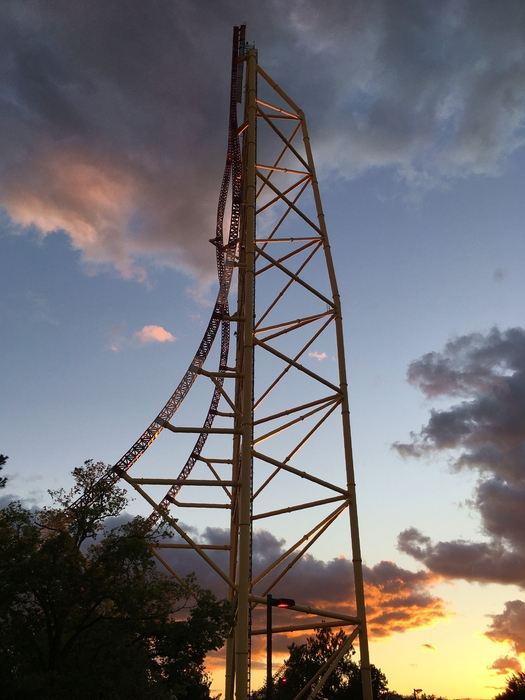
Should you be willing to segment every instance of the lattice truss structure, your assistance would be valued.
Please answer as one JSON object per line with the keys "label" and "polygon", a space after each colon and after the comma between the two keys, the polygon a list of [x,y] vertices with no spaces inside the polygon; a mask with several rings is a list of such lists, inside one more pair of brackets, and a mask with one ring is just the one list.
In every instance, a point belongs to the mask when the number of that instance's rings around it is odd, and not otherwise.
{"label": "lattice truss structure", "polygon": [[[217,258],[219,289],[213,312],[200,346],[179,386],[142,436],[113,468],[112,475],[123,479],[151,505],[150,528],[166,521],[178,537],[176,542],[160,544],[154,553],[180,581],[176,553],[193,554],[225,587],[236,608],[237,622],[226,651],[226,700],[245,700],[249,692],[252,637],[263,633],[261,613],[268,593],[297,599],[273,632],[313,629],[325,625],[350,625],[350,641],[358,638],[366,699],[371,699],[371,691],[341,315],[340,301],[304,114],[258,64],[256,50],[244,44],[244,27],[235,28],[227,160],[219,200],[215,246]],[[307,579],[296,589],[306,553],[332,551],[336,536],[338,552],[345,549],[353,561],[344,609],[328,610],[311,604],[324,597],[321,590],[308,590]],[[159,465],[151,475],[151,460],[143,460],[147,473],[141,472],[139,459],[163,431],[175,442],[169,464]],[[273,558],[256,548],[258,530],[266,530],[287,543]],[[210,525],[226,534],[223,542],[198,541],[194,525],[202,531]],[[303,697],[315,697],[325,676],[318,674]]]}

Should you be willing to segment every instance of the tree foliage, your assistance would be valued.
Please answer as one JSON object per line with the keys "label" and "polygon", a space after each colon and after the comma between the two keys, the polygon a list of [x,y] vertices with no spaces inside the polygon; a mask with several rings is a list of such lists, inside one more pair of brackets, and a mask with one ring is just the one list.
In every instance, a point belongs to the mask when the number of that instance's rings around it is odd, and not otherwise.
{"label": "tree foliage", "polygon": [[[193,700],[209,699],[209,681],[204,670],[204,657],[210,651],[221,647],[232,623],[229,605],[198,587],[191,576],[185,583],[199,599],[186,612],[190,598],[186,588],[158,571],[140,517],[104,532],[104,518],[121,513],[126,503],[125,492],[107,480],[99,481],[107,469],[104,464],[89,462],[74,472],[76,487],[68,494],[62,491],[53,493],[55,507],[32,512],[13,502],[0,512],[0,686],[5,700],[50,699],[101,700],[166,700],[175,698]],[[97,500],[83,499],[78,509],[71,506],[87,491],[98,496]],[[184,621],[173,618],[189,612]]]}
{"label": "tree foliage", "polygon": [[495,700],[525,700],[525,672],[515,672],[507,680],[507,686],[503,693],[496,696]]}
{"label": "tree foliage", "polygon": [[[2,454],[0,454],[0,471],[2,470],[7,461],[8,457]],[[7,478],[5,477],[0,477],[0,489],[5,487],[6,486]]]}
{"label": "tree foliage", "polygon": [[[315,636],[307,639],[306,643],[299,645],[293,643],[288,647],[290,654],[283,667],[274,677],[273,697],[277,700],[293,700],[296,696],[347,639],[346,633],[342,630],[336,633],[329,628],[318,629]],[[351,659],[355,652],[350,647],[330,676],[318,695],[319,700],[362,700],[362,684],[360,667]],[[386,676],[372,664],[372,683],[374,700],[381,700],[389,695]],[[263,700],[266,696],[266,686],[252,694],[252,700]]]}

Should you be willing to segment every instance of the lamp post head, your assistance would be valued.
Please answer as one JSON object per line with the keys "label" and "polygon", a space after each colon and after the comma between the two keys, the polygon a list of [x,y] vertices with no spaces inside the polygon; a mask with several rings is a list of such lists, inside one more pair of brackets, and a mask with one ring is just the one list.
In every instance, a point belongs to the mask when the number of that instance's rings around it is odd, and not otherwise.
{"label": "lamp post head", "polygon": [[276,599],[272,599],[272,606],[278,607],[281,608],[289,608],[295,605],[295,600],[286,598],[278,598]]}

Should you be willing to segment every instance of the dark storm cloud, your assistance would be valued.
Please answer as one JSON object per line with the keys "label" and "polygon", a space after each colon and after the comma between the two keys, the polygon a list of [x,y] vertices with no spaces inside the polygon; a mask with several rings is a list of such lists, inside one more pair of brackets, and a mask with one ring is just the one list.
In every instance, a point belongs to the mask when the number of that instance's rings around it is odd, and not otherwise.
{"label": "dark storm cloud", "polygon": [[148,259],[209,278],[214,260],[205,243],[213,234],[216,202],[226,138],[231,29],[246,19],[250,41],[256,39],[262,64],[305,110],[309,118],[319,170],[352,176],[374,166],[392,166],[409,181],[423,187],[441,177],[497,172],[504,157],[522,144],[525,107],[525,6],[518,0],[482,3],[367,0],[329,0],[321,5],[313,0],[207,0],[164,3],[153,0],[78,0],[72,4],[63,0],[5,0],[0,11],[1,130],[0,202],[18,225],[34,224],[44,232],[65,229],[87,262],[115,265],[124,276],[143,277]]}
{"label": "dark storm cloud", "polygon": [[[444,600],[431,594],[431,587],[441,579],[426,571],[412,572],[399,567],[393,562],[383,561],[372,567],[364,566],[368,624],[372,637],[384,637],[409,629],[427,626],[448,616]],[[290,597],[291,590],[297,603],[325,609],[335,609],[348,614],[355,614],[352,602],[354,598],[352,564],[347,558],[341,557],[325,562],[307,554],[281,579],[272,592],[275,597]],[[226,589],[215,572],[197,555],[186,550],[163,550],[163,556],[178,572],[185,574],[194,571],[200,585],[209,587],[219,595],[225,595]],[[254,575],[263,570],[285,550],[285,542],[267,531],[261,530],[254,532],[253,557]],[[229,541],[229,532],[218,528],[207,528],[200,536],[194,533],[197,542],[222,545]],[[210,556],[223,567],[227,567],[227,552],[219,551]],[[254,624],[264,628],[263,612],[255,612]],[[256,587],[254,593],[262,595],[266,579]],[[284,651],[289,640],[284,639],[281,645]]]}

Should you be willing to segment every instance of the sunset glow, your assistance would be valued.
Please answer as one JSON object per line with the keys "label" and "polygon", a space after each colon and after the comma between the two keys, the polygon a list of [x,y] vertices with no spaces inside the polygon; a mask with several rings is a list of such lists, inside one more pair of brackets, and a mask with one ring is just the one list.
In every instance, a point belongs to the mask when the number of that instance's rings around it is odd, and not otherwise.
{"label": "sunset glow", "polygon": [[[237,0],[127,4],[123,0],[19,3],[9,0],[0,9],[3,28],[0,197],[0,321],[2,325],[1,453],[8,456],[1,506],[19,498],[27,508],[49,504],[48,491],[70,487],[70,470],[91,458],[114,465],[155,418],[192,363],[216,297],[217,207],[227,143],[232,27],[243,21],[263,63],[307,117],[342,309],[353,454],[372,663],[385,672],[390,690],[413,697],[414,689],[452,699],[489,700],[502,690],[510,673],[525,669],[525,235],[525,4],[516,0],[437,2],[370,0],[282,0],[241,3]],[[316,541],[271,593],[309,605],[353,615],[352,558],[346,512],[328,537]],[[168,435],[154,455],[144,455],[144,474],[172,478],[182,454],[191,453],[194,436],[179,428],[204,420],[210,398],[194,370],[192,389]],[[305,507],[292,527],[284,511],[276,528],[254,529],[254,572],[260,572],[314,527]],[[328,429],[321,439],[305,439],[296,453],[326,479],[344,469],[337,436]],[[209,521],[181,506],[175,517],[220,561],[226,536],[219,507]],[[303,347],[298,360],[309,374],[337,372],[334,349],[321,333]],[[224,580],[174,546],[165,559],[222,597]],[[274,636],[274,669],[282,665],[289,644],[307,638],[303,632]],[[265,637],[254,639],[253,687],[265,681]],[[283,484],[264,504],[270,512],[281,495],[310,499],[308,486]],[[296,406],[310,405],[303,382],[294,382],[292,362],[283,375]],[[208,658],[214,690],[222,691],[223,651]],[[287,309],[301,334],[312,320],[299,310],[299,292]],[[254,368],[270,385],[274,376],[258,345]],[[256,238],[272,235],[279,217],[268,210]],[[151,507],[138,497],[128,505],[130,513],[149,517]],[[285,216],[286,243],[299,237],[292,216]],[[269,396],[260,405],[270,412],[288,411]],[[233,408],[220,405],[218,423],[225,426]],[[264,628],[266,610],[254,609],[254,626]],[[320,319],[335,314],[322,293]],[[274,609],[274,623],[284,625],[289,610]],[[290,432],[307,422],[290,413]],[[286,430],[260,435],[278,443]],[[312,269],[307,284],[316,289],[319,271]],[[239,261],[230,262],[236,290]],[[347,502],[346,484],[335,498]],[[232,351],[227,372],[237,371]],[[258,252],[255,278],[263,266]],[[238,343],[233,322],[231,348]]]}

